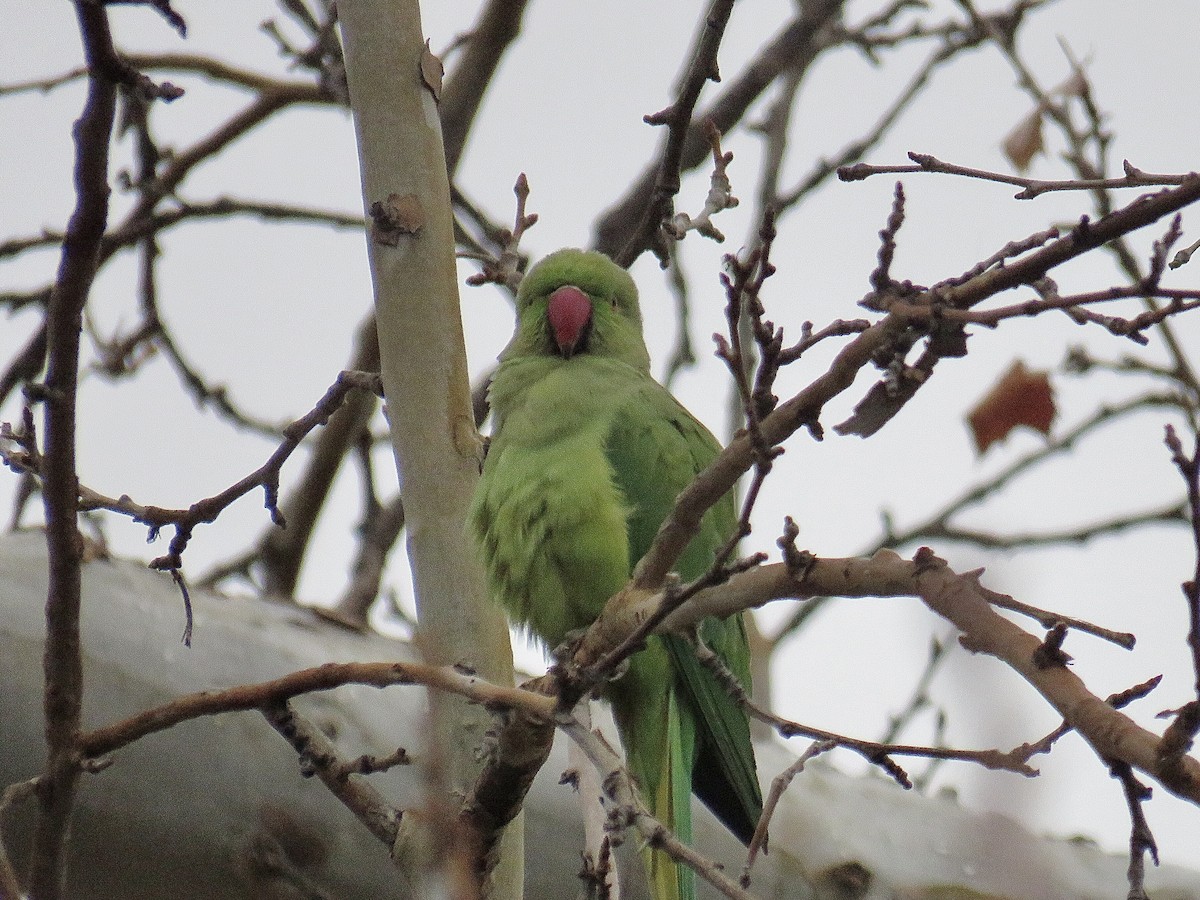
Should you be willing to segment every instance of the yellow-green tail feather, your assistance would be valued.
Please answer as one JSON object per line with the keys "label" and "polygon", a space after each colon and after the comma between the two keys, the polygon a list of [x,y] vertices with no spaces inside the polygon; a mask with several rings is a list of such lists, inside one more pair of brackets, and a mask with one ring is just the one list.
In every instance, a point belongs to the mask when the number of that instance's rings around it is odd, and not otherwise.
{"label": "yellow-green tail feather", "polygon": [[[667,728],[663,729],[664,746],[660,746],[658,760],[660,767],[653,795],[646,798],[656,819],[671,830],[685,844],[690,846],[692,839],[691,805],[694,728],[689,711],[681,709],[675,689],[667,691],[665,707]],[[678,864],[665,852],[647,846],[643,854],[654,900],[696,900],[695,874],[689,867]],[[642,785],[645,796],[647,786]]]}

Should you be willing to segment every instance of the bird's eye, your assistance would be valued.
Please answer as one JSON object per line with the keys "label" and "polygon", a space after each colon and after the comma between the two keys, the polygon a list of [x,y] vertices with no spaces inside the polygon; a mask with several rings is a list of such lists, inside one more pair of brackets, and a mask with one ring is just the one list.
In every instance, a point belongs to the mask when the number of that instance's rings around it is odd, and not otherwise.
{"label": "bird's eye", "polygon": [[616,310],[618,307],[618,301],[616,297],[613,297],[610,302],[613,309]]}

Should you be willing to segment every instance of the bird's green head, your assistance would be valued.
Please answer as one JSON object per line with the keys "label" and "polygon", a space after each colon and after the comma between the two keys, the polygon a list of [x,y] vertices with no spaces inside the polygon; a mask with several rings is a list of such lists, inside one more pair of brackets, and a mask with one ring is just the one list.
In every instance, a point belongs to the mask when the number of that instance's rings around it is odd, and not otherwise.
{"label": "bird's green head", "polygon": [[512,347],[517,353],[556,356],[566,359],[585,354],[618,359],[641,369],[649,370],[649,359],[642,335],[642,325],[635,282],[627,272],[601,253],[574,249],[563,249],[549,255],[529,270],[520,285],[517,295],[518,326]]}

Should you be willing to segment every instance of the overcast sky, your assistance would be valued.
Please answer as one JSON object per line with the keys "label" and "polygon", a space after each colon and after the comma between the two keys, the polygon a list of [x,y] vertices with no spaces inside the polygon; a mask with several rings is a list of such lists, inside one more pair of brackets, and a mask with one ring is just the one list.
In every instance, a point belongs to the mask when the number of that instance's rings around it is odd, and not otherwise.
{"label": "overcast sky", "polygon": [[[699,13],[695,2],[532,3],[520,43],[505,61],[463,160],[460,187],[497,221],[512,219],[512,182],[527,172],[539,221],[524,245],[533,254],[589,242],[593,223],[651,156],[659,136],[641,117],[665,106]],[[192,225],[163,238],[159,288],[164,318],[205,375],[258,417],[284,422],[307,411],[349,359],[354,327],[370,307],[370,289],[361,234],[239,221]],[[1093,328],[1045,317],[974,334],[967,359],[948,360],[898,419],[872,439],[794,437],[759,508],[750,549],[772,550],[785,513],[801,523],[801,545],[822,555],[852,555],[877,541],[884,510],[903,528],[1039,445],[1040,437],[1021,433],[977,460],[961,417],[1016,357],[1035,369],[1057,369],[1072,342],[1108,359],[1132,352],[1153,362],[1167,359],[1157,338],[1144,350]],[[960,570],[987,565],[986,584],[1032,603],[1137,633],[1141,644],[1133,655],[1072,635],[1075,671],[1101,696],[1165,672],[1163,687],[1131,712],[1157,731],[1153,714],[1190,698],[1192,676],[1184,644],[1185,610],[1178,586],[1194,567],[1188,532],[1158,527],[1065,549],[995,555],[950,544],[934,548]],[[1196,169],[1197,6],[1191,1],[1064,0],[1033,16],[1021,53],[1047,88],[1070,74],[1059,40],[1083,61],[1114,140],[1112,157],[1158,173]],[[156,360],[134,382],[113,385],[91,375],[81,394],[81,476],[97,490],[163,506],[183,506],[218,491],[261,463],[273,447],[195,409],[167,365]],[[773,673],[777,710],[809,724],[874,737],[907,699],[933,636],[951,633],[915,600],[838,601],[784,651]],[[1164,504],[1182,492],[1161,440],[1166,413],[1135,416],[1004,492],[960,524],[1001,532],[1055,529]],[[857,317],[896,180],[883,176],[853,184],[830,183],[783,221],[774,259],[780,270],[765,292],[770,316],[795,339],[801,323]],[[892,274],[926,284],[957,274],[1011,241],[1092,210],[1086,197],[1063,194],[1022,202],[1005,186],[923,174],[904,178],[909,207]],[[358,169],[349,114],[323,109],[289,111],[188,178],[182,194],[195,200],[227,195],[360,211]],[[978,168],[1007,171],[999,143],[1031,108],[1002,56],[991,47],[965,55],[941,75],[868,161],[901,164],[910,149]],[[957,789],[967,804],[1002,810],[1054,834],[1087,834],[1115,851],[1126,847],[1128,825],[1120,790],[1078,738],[1068,737],[1041,766],[1036,781],[959,766],[944,766],[936,783]],[[83,103],[79,84],[49,93],[0,97],[0,240],[63,226],[72,205],[70,125]],[[915,48],[885,55],[880,68],[848,50],[815,65],[796,110],[786,182],[865,132],[929,51]],[[680,379],[676,393],[718,434],[725,433],[724,375],[708,336],[722,327],[718,261],[753,233],[760,140],[741,132],[725,144],[736,156],[729,173],[743,205],[720,216],[724,247],[690,235],[682,246],[694,302],[691,332],[702,362]],[[938,676],[932,694],[951,711],[950,744],[1007,748],[1051,731],[1059,719],[1000,663],[958,652]],[[181,1],[191,31],[185,43],[147,9],[115,7],[111,12],[117,44],[132,50],[202,52],[282,75],[287,68],[257,24],[277,14],[269,1],[217,4]],[[0,1],[7,25],[0,35],[0,84],[55,74],[80,64],[80,51],[70,5]],[[180,148],[209,131],[245,102],[244,95],[181,76],[186,97],[153,113],[159,137]],[[336,596],[344,581],[359,485],[351,474],[341,479],[335,501],[344,512],[322,532],[300,590],[306,601]],[[511,309],[499,291],[463,287],[463,312],[473,373],[484,372],[512,331]],[[268,522],[256,495],[197,533],[186,557],[196,573],[242,548]],[[789,3],[746,0],[737,7],[720,57],[729,79],[789,15]],[[1098,407],[1151,386],[1129,377],[1055,375],[1060,432]],[[136,322],[136,261],[128,255],[107,266],[89,309],[102,334]],[[661,372],[676,338],[673,302],[652,258],[636,264],[656,371]],[[1167,860],[1194,865],[1198,811],[1159,792],[1147,812]],[[52,277],[57,255],[46,251],[0,263],[0,291],[37,287]],[[428,4],[425,26],[436,51],[469,27],[478,3]],[[1063,293],[1105,287],[1120,280],[1108,258],[1096,254],[1057,275]],[[831,341],[780,377],[780,393],[795,390],[822,372],[838,345]],[[117,552],[149,559],[144,529],[113,520],[106,531]],[[0,323],[0,355],[7,360],[37,319],[24,312]],[[826,427],[843,420],[871,383],[867,375],[825,412]],[[686,179],[679,207],[698,212],[707,189],[707,172]],[[1067,177],[1055,138],[1033,167],[1038,177]],[[1200,346],[1195,318],[1176,325],[1187,348]],[[782,604],[761,614],[767,630],[793,611]],[[1133,238],[1143,257],[1161,228]],[[1186,267],[1169,277],[1175,287],[1196,284]],[[402,567],[394,565],[390,586],[408,593]],[[0,477],[0,502],[10,497],[16,479]],[[852,3],[856,20],[881,5]]]}

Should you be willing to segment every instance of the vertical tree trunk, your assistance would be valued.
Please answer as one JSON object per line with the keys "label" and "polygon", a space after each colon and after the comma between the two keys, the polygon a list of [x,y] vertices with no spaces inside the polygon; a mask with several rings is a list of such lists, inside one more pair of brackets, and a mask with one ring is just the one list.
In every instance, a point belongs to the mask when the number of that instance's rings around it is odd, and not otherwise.
{"label": "vertical tree trunk", "polygon": [[[441,67],[424,46],[418,0],[343,0],[339,5],[349,88],[359,146],[365,208],[371,221],[368,247],[375,292],[383,378],[405,513],[419,624],[419,644],[431,662],[469,665],[491,681],[512,683],[512,663],[506,623],[500,610],[487,600],[481,571],[468,544],[464,523],[481,462],[481,443],[473,419],[459,308],[450,197],[436,97]],[[433,723],[427,757],[444,793],[441,799],[454,813],[481,768],[477,750],[490,720],[488,712],[453,698],[432,696]],[[490,896],[520,897],[519,869],[521,854],[519,821],[509,828],[500,873],[510,892],[493,889]]]}

